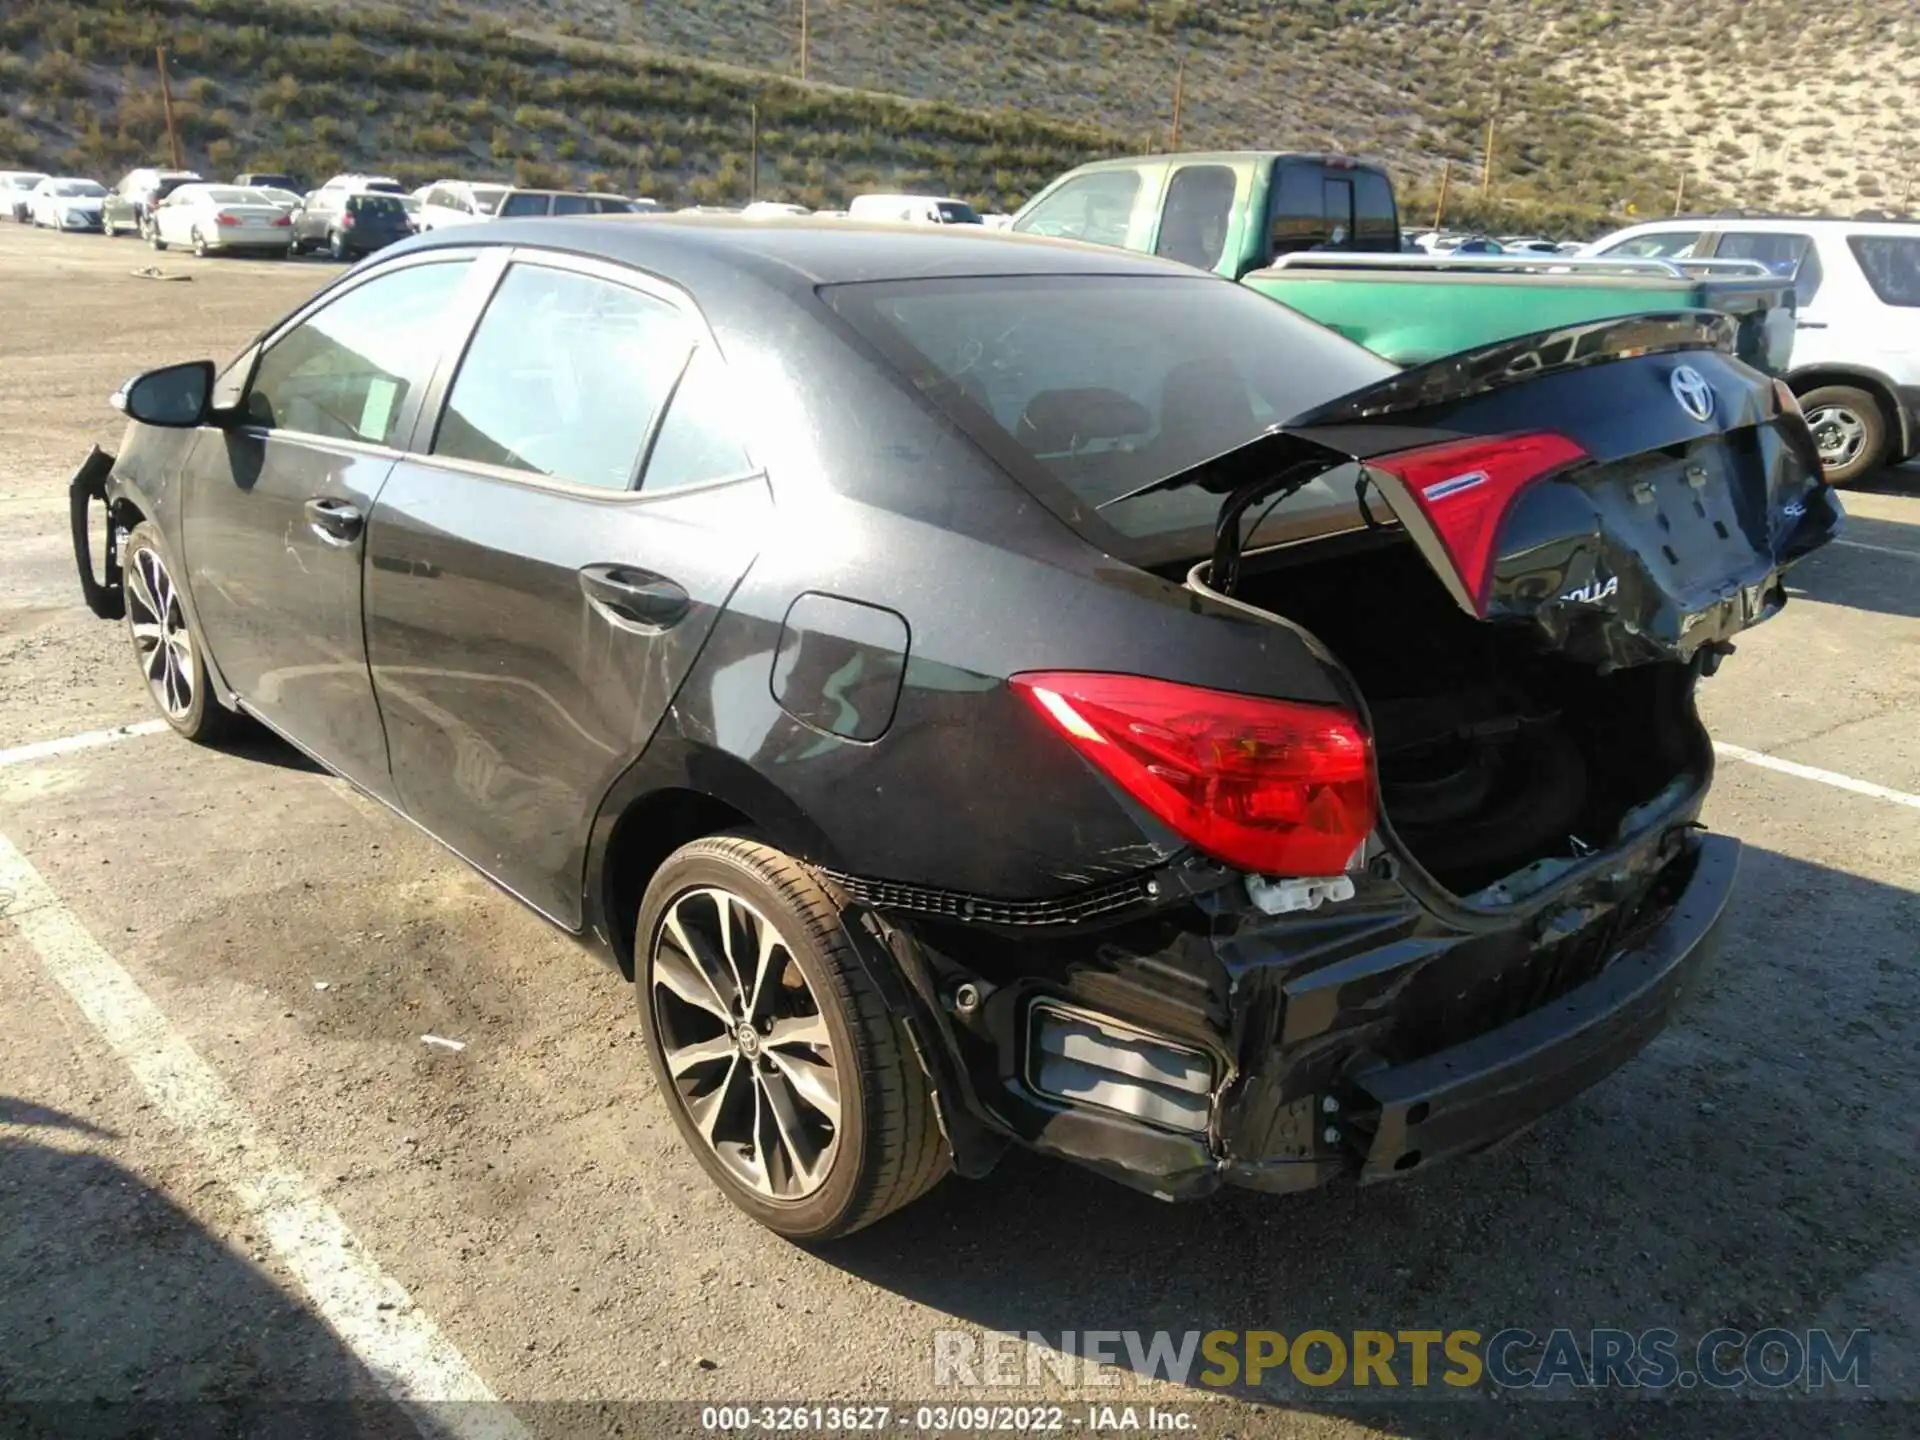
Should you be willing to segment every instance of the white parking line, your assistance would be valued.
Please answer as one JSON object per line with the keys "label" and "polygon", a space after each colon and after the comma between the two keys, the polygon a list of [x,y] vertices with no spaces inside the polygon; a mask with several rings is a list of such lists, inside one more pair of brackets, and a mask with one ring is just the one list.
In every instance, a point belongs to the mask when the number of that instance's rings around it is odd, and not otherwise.
{"label": "white parking line", "polygon": [[1906,559],[1920,561],[1920,552],[1843,539],[1839,539],[1832,542],[1838,546]]}
{"label": "white parking line", "polygon": [[149,1098],[187,1138],[210,1173],[225,1184],[302,1285],[314,1309],[367,1368],[390,1397],[404,1406],[424,1435],[455,1435],[463,1440],[524,1440],[527,1434],[461,1354],[391,1276],[384,1272],[340,1216],[284,1158],[214,1072],[119,963],[100,946],[19,850],[0,834],[0,909],[37,953],[45,969],[118,1054]]}
{"label": "white parking line", "polygon": [[1920,795],[1905,792],[1831,771],[1780,758],[1723,742],[1715,742],[1714,748],[1719,755],[1800,778],[1813,781],[1858,794],[1920,810]]}
{"label": "white parking line", "polygon": [[160,733],[170,728],[165,720],[152,719],[110,729],[91,731],[59,738],[0,749],[0,768],[29,762],[67,753],[116,743],[128,739]]}

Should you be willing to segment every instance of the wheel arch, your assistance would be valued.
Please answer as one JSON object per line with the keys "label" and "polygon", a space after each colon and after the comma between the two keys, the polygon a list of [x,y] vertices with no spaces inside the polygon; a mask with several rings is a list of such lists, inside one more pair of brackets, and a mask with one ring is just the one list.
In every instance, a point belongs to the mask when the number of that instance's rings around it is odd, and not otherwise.
{"label": "wheel arch", "polygon": [[1797,397],[1827,385],[1844,385],[1861,389],[1873,397],[1880,409],[1901,460],[1911,456],[1920,445],[1914,420],[1899,397],[1898,388],[1890,377],[1881,372],[1862,366],[1823,363],[1790,372],[1786,379]]}
{"label": "wheel arch", "polygon": [[654,874],[673,851],[695,839],[727,830],[746,829],[804,862],[831,863],[824,836],[789,797],[744,760],[678,734],[671,717],[646,751],[612,786],[596,814],[586,848],[582,914],[587,928],[630,979],[634,970],[635,930],[640,902]]}

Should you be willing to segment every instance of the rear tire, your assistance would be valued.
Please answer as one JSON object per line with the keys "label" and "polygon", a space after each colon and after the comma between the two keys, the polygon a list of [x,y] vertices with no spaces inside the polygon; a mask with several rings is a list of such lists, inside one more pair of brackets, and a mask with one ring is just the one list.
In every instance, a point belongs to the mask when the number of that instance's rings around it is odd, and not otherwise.
{"label": "rear tire", "polygon": [[636,933],[635,979],[650,1063],[658,1088],[683,1138],[710,1177],[737,1207],[785,1238],[814,1243],[847,1235],[918,1199],[945,1175],[950,1157],[927,1082],[902,1026],[872,981],[845,930],[839,904],[807,867],[773,847],[744,835],[717,835],[682,845],[655,874],[641,905]]}
{"label": "rear tire", "polygon": [[1817,442],[1827,483],[1841,487],[1870,474],[1884,465],[1890,444],[1885,414],[1873,394],[1853,386],[1829,385],[1813,389],[1800,397],[1800,404]]}
{"label": "rear tire", "polygon": [[202,744],[217,744],[231,737],[240,719],[212,697],[203,644],[186,613],[156,526],[142,521],[129,535],[123,572],[126,623],[142,673],[157,709],[170,726],[185,737]]}
{"label": "rear tire", "polygon": [[167,248],[167,244],[161,237],[157,227],[149,227],[148,238],[151,248],[157,252],[164,252]]}
{"label": "rear tire", "polygon": [[350,258],[343,234],[336,230],[329,233],[327,244],[327,248],[330,255],[335,261],[345,261]]}

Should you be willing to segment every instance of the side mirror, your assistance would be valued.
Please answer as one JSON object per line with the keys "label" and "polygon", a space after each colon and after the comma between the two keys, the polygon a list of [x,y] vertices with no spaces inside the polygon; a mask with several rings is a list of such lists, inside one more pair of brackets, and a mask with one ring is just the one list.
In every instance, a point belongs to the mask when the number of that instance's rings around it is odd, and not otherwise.
{"label": "side mirror", "polygon": [[136,422],[167,428],[195,428],[209,421],[211,392],[216,369],[211,361],[202,360],[159,368],[134,377],[110,398],[112,406]]}

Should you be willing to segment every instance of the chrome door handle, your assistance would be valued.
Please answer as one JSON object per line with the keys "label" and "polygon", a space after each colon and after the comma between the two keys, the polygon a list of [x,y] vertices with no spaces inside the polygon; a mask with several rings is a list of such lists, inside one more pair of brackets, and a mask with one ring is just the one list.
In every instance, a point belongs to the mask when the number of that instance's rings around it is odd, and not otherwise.
{"label": "chrome door handle", "polygon": [[613,564],[594,564],[578,570],[579,585],[592,605],[616,624],[656,632],[669,628],[687,615],[692,605],[688,592],[670,579],[636,567]]}
{"label": "chrome door handle", "polygon": [[349,544],[358,539],[364,527],[364,517],[357,507],[348,502],[336,499],[318,497],[305,501],[304,510],[310,528],[323,542],[333,545]]}

